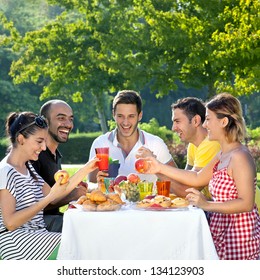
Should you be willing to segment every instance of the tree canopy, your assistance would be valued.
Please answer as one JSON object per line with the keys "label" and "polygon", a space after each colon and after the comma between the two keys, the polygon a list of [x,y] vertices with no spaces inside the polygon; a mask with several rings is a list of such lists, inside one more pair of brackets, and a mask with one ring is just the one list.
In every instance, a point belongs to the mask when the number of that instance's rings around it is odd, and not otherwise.
{"label": "tree canopy", "polygon": [[33,82],[42,88],[41,99],[60,95],[75,102],[82,101],[92,104],[97,108],[102,130],[106,131],[106,119],[105,115],[111,95],[116,91],[123,88],[132,88],[139,91],[148,87],[152,93],[158,96],[166,95],[177,88],[180,82],[189,87],[200,88],[207,87],[209,96],[222,91],[228,91],[235,95],[245,95],[259,92],[259,37],[260,33],[258,16],[260,4],[258,0],[211,0],[207,1],[201,0],[188,1],[184,0],[91,0],[48,0],[49,5],[55,5],[60,7],[58,16],[45,22],[41,26],[37,25],[35,29],[24,33],[16,28],[2,17],[5,28],[10,32],[9,42],[17,56],[13,61],[10,73],[16,83]]}

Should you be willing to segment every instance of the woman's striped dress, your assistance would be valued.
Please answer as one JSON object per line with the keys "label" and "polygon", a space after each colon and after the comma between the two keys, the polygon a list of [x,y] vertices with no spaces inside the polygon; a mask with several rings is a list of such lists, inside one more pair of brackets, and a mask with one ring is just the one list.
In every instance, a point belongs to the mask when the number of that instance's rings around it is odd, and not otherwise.
{"label": "woman's striped dress", "polygon": [[[11,231],[6,230],[3,220],[2,213],[0,204],[0,256],[4,259],[16,259],[14,260],[25,259],[32,260],[47,259],[53,251],[60,241],[61,233],[49,232],[46,230],[43,218],[43,211],[41,211],[29,221],[15,230]],[[0,193],[2,189],[7,189],[13,195],[16,200],[16,210],[18,211],[26,208],[43,198],[42,189],[44,182],[42,178],[38,175],[29,163],[30,170],[37,176],[38,180],[37,182],[29,173],[26,175],[21,174],[14,168],[6,162],[6,157],[0,164]]]}

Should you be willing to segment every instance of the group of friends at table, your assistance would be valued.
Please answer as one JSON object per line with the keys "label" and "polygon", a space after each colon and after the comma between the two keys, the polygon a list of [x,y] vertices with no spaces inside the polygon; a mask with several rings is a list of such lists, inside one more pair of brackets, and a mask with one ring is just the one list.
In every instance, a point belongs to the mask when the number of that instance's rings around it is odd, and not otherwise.
{"label": "group of friends at table", "polygon": [[73,126],[73,111],[67,103],[61,100],[51,100],[43,104],[38,115],[32,112],[10,113],[6,121],[6,133],[12,144],[0,164],[0,258],[5,259],[56,259],[61,237],[63,217],[59,211],[60,207],[86,194],[88,186],[84,181],[87,175],[89,182],[98,183],[109,174],[97,169],[98,160],[95,156],[95,147],[109,147],[109,156],[120,161],[119,174],[126,175],[135,172],[135,159],[143,158],[148,162],[149,169],[143,174],[139,174],[140,178],[154,183],[158,180],[171,180],[171,192],[178,196],[186,197],[190,204],[203,209],[208,218],[209,226],[219,259],[228,260],[237,260],[260,259],[260,217],[255,199],[257,188],[255,163],[247,147],[243,145],[246,129],[239,100],[228,93],[222,93],[215,96],[205,104],[200,99],[191,97],[184,98],[171,105],[172,113],[173,131],[177,133],[182,141],[188,143],[187,152],[187,163],[184,170],[177,167],[167,146],[161,138],[141,130],[138,126],[143,114],[141,96],[133,90],[121,90],[114,98],[112,106],[113,117],[116,123],[116,129],[100,136],[94,141],[90,150],[89,161],[72,176],[67,184],[61,184],[61,178],[56,183],[53,176],[61,167],[61,155],[58,149],[59,144],[67,142]]}

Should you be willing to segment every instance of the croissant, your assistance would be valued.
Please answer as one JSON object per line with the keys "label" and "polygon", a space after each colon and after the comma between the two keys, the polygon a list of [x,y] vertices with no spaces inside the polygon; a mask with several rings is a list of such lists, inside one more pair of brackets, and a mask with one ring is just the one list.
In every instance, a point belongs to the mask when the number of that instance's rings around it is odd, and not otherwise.
{"label": "croissant", "polygon": [[76,203],[82,205],[83,204],[86,199],[87,201],[87,196],[83,196],[79,197]]}
{"label": "croissant", "polygon": [[109,198],[106,202],[102,203],[97,206],[97,211],[114,211],[120,209],[121,205],[119,204],[118,204],[112,200],[110,199]]}
{"label": "croissant", "polygon": [[105,202],[107,199],[105,195],[99,190],[96,190],[92,191],[90,195],[90,199],[91,201],[100,202]]}
{"label": "croissant", "polygon": [[119,204],[124,204],[124,203],[118,194],[111,193],[107,195],[109,199],[110,199]]}
{"label": "croissant", "polygon": [[84,210],[95,211],[96,211],[97,206],[96,203],[88,199],[84,201],[82,205]]}

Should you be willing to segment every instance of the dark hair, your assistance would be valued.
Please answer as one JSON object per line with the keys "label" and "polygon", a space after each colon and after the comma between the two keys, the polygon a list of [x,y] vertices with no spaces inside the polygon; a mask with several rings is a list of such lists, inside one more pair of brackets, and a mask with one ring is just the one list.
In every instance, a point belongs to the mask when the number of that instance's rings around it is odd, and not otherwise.
{"label": "dark hair", "polygon": [[[23,113],[11,112],[7,118],[6,123],[6,134],[9,138],[11,142],[13,147],[17,147],[17,137],[20,133],[21,134],[26,138],[27,138],[31,135],[35,134],[36,131],[40,129],[47,129],[47,124],[44,118],[37,115],[31,112],[21,112]],[[37,182],[37,177],[31,169],[27,161],[25,164],[31,175]],[[10,147],[6,150],[10,152]]]}
{"label": "dark hair", "polygon": [[114,98],[113,103],[113,111],[115,111],[118,104],[132,104],[136,105],[138,114],[142,111],[142,100],[140,95],[136,92],[132,90],[122,90],[121,92],[120,90]]}
{"label": "dark hair", "polygon": [[31,135],[35,134],[35,133],[39,128],[41,129],[45,129],[47,128],[47,124],[44,119],[43,117],[39,117],[39,116],[31,112],[21,112],[23,113],[11,112],[7,118],[6,123],[6,134],[9,138],[13,146],[16,146],[17,142],[17,137],[20,133],[21,134],[26,138],[28,138],[30,134]]}
{"label": "dark hair", "polygon": [[243,117],[242,109],[240,101],[235,97],[228,93],[220,93],[211,99],[206,105],[207,108],[215,113],[218,119],[221,119],[227,117],[228,119],[228,123],[225,127],[226,136],[229,142],[240,141],[244,140],[246,132],[246,128],[245,123]]}
{"label": "dark hair", "polygon": [[173,110],[178,108],[179,109],[183,110],[186,116],[187,116],[190,122],[195,115],[199,115],[201,119],[201,123],[204,123],[206,110],[204,103],[201,99],[193,97],[185,97],[187,98],[179,99],[178,99],[176,103],[172,104],[172,106],[171,106]]}
{"label": "dark hair", "polygon": [[46,102],[41,106],[40,111],[41,112],[39,112],[41,116],[43,116],[50,121],[50,114],[51,106],[55,104],[62,103],[70,107],[65,101],[57,99],[52,99],[54,100],[50,100]]}

